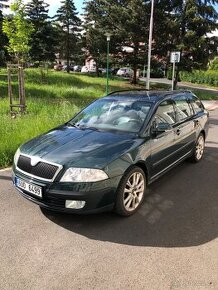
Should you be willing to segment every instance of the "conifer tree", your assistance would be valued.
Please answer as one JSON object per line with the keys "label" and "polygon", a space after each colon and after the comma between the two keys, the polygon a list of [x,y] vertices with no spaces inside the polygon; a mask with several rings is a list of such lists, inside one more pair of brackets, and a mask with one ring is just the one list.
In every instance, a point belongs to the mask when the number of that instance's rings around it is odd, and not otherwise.
{"label": "conifer tree", "polygon": [[31,36],[31,43],[30,56],[33,61],[54,61],[55,57],[55,51],[57,43],[57,38],[55,35],[55,29],[49,19],[48,13],[48,9],[49,5],[42,0],[32,0],[27,4],[26,9],[27,17],[32,24],[34,28],[34,30]]}
{"label": "conifer tree", "polygon": [[[94,0],[85,2],[86,6],[85,13],[89,18],[90,23],[94,23],[95,27],[102,30],[102,36],[106,32],[111,32],[112,36],[110,40],[115,41],[115,45],[111,46],[112,50],[114,46],[119,52],[117,54],[120,62],[124,61],[133,68],[134,72],[133,83],[136,83],[136,72],[139,64],[144,64],[147,47],[149,17],[150,1],[144,0]],[[105,36],[103,39],[105,44]],[[128,52],[124,49],[127,48]]]}
{"label": "conifer tree", "polygon": [[62,1],[61,2],[61,6],[57,11],[57,15],[56,13],[55,18],[61,28],[61,32],[59,40],[60,42],[60,52],[61,56],[67,60],[67,71],[69,74],[70,68],[70,61],[72,58],[72,54],[76,52],[79,36],[81,21],[79,17],[77,16],[78,14],[73,0],[64,0]]}
{"label": "conifer tree", "polygon": [[185,70],[190,71],[195,68],[202,69],[206,68],[210,57],[210,51],[215,49],[206,35],[218,28],[218,14],[214,6],[214,4],[218,3],[218,0],[173,0],[169,1],[161,0],[158,5],[163,9],[158,10],[161,14],[159,17],[164,25],[163,26],[162,33],[157,32],[155,36],[155,44],[159,51],[154,51],[162,56],[167,54],[170,55],[170,51],[181,51],[181,62],[178,66],[176,75],[175,86],[179,78],[179,70]]}

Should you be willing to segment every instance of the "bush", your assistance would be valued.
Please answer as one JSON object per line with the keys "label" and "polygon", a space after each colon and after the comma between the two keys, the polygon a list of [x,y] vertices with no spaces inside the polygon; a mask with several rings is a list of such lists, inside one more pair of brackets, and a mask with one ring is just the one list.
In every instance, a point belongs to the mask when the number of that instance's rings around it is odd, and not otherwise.
{"label": "bush", "polygon": [[[172,67],[170,67],[167,72],[167,78],[168,80],[172,80],[172,74],[173,70],[172,72]],[[181,80],[180,73],[179,76],[178,80],[180,83]],[[176,72],[175,71],[175,73],[176,73]]]}
{"label": "bush", "polygon": [[180,76],[182,81],[185,81],[193,83],[202,84],[208,85],[216,87],[218,86],[218,71],[216,70],[210,70],[206,71],[196,70],[191,73],[189,72],[180,72]]}
{"label": "bush", "polygon": [[217,70],[218,72],[218,57],[215,57],[209,64],[209,69],[212,70]]}

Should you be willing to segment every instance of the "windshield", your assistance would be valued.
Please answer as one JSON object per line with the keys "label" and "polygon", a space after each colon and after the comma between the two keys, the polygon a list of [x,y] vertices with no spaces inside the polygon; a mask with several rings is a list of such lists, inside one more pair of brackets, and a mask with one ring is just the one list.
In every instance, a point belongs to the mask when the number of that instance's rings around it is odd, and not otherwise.
{"label": "windshield", "polygon": [[98,100],[93,103],[86,108],[70,121],[68,124],[80,128],[87,128],[103,130],[113,130],[124,131],[134,133],[139,132],[148,114],[150,108],[150,104],[145,101],[137,100],[124,100],[118,99],[112,98],[114,99],[104,99]]}

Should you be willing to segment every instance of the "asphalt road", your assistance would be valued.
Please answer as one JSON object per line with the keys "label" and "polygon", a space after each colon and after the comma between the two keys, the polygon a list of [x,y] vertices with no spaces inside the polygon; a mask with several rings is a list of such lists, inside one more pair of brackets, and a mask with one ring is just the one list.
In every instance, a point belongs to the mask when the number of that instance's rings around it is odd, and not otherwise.
{"label": "asphalt road", "polygon": [[205,156],[200,164],[192,164],[185,162],[180,165],[149,187],[146,201],[138,213],[130,218],[121,218],[112,213],[87,216],[82,216],[59,214],[43,210],[19,196],[13,187],[10,178],[10,171],[0,171],[0,289],[47,289],[63,290],[68,289],[143,289],[147,290],[182,289],[218,289],[218,151],[218,110],[211,112],[211,121]]}

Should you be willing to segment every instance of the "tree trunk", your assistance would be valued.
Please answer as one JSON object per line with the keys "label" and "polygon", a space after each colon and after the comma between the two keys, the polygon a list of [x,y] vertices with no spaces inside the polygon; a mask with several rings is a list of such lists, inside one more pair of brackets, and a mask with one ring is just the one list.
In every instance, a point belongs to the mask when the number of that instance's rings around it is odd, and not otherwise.
{"label": "tree trunk", "polygon": [[135,64],[133,70],[134,71],[133,75],[132,84],[137,84],[137,68]]}
{"label": "tree trunk", "polygon": [[176,69],[175,76],[173,86],[173,90],[176,90],[178,81],[179,81],[179,67],[177,64]]}

